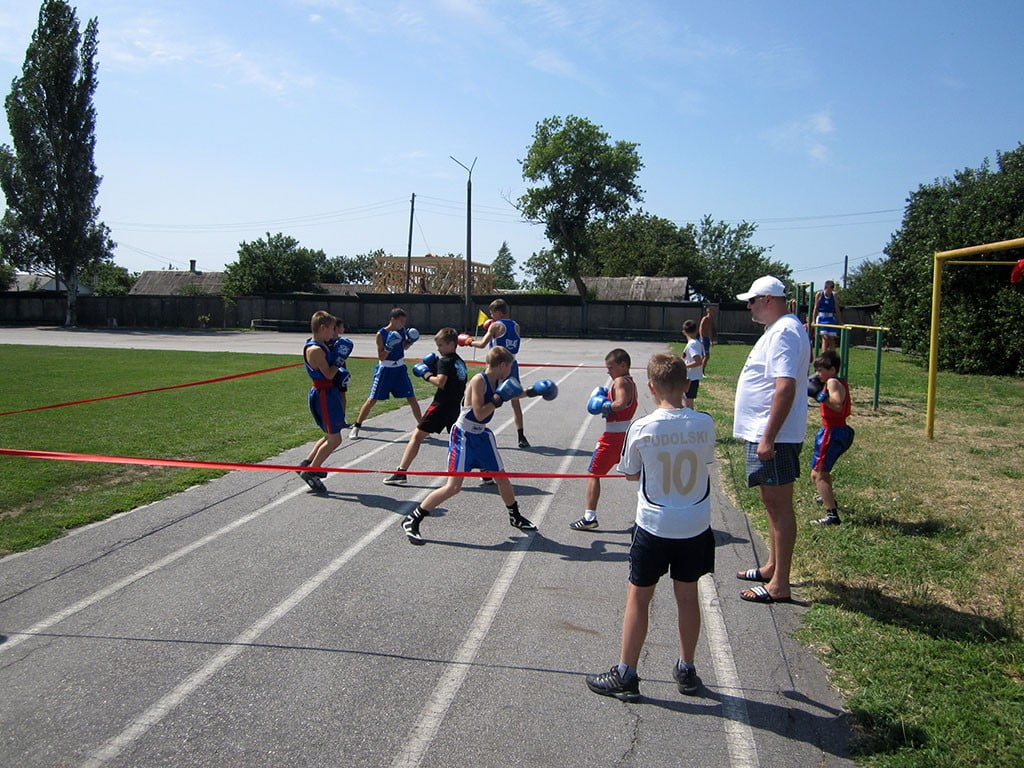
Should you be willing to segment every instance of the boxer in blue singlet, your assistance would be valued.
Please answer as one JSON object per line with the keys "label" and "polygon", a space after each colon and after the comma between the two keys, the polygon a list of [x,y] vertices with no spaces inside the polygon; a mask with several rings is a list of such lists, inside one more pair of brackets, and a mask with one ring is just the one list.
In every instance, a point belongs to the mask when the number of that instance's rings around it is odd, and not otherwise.
{"label": "boxer in blue singlet", "polygon": [[[497,409],[507,400],[513,401],[524,394],[518,379],[511,378],[513,359],[511,353],[503,347],[494,347],[487,354],[485,370],[472,378],[468,384],[460,415],[451,429],[447,470],[451,472],[469,472],[475,469],[499,473],[504,471],[493,433],[487,426]],[[464,479],[464,475],[451,475],[445,484],[431,492],[403,521],[403,528],[409,541],[414,544],[424,544],[419,529],[421,522],[434,509],[460,492]],[[537,527],[520,513],[512,485],[507,477],[497,476],[495,480],[502,500],[507,509],[510,525],[521,530],[534,531]]]}

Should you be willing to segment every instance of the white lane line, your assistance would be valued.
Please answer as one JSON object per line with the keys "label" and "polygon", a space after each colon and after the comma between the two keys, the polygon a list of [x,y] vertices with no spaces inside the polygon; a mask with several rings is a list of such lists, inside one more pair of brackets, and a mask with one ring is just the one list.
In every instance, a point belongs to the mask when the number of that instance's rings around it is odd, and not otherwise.
{"label": "white lane line", "polygon": [[709,648],[721,697],[723,717],[722,721],[731,768],[757,768],[760,764],[756,745],[749,722],[749,715],[730,643],[724,618],[720,609],[720,599],[713,577],[709,575],[699,580],[698,589],[702,605],[703,625]]}
{"label": "white lane line", "polygon": [[390,516],[372,529],[327,566],[296,589],[286,598],[234,639],[229,645],[131,722],[122,732],[105,743],[82,764],[82,768],[99,768],[122,753],[127,747],[140,738],[211,677],[241,653],[279,620],[300,603],[395,522],[394,516]]}
{"label": "white lane line", "polygon": [[[452,660],[446,663],[442,676],[419,716],[405,744],[392,763],[392,768],[414,768],[420,764],[437,734],[449,708],[462,685],[480,649],[534,538],[530,535],[516,542]],[[563,479],[558,478],[551,485],[548,496],[542,501],[535,516],[530,517],[539,526],[557,493]],[[583,436],[590,426],[590,421],[584,420],[570,447],[574,452],[581,444]],[[558,473],[565,473],[570,464],[578,458],[571,454],[565,457],[559,466]]]}
{"label": "white lane line", "polygon": [[[145,567],[99,590],[71,605],[45,618],[23,631],[9,633],[7,640],[0,647],[0,654],[8,651],[30,638],[49,629],[94,604],[113,595],[131,584],[160,570],[191,553],[300,495],[309,492],[304,488],[299,488],[264,506],[181,548],[157,560]],[[390,443],[385,444],[347,463],[347,467],[355,466],[388,447]]]}
{"label": "white lane line", "polygon": [[[100,768],[119,755],[171,712],[190,695],[255,641],[265,632],[313,592],[342,567],[395,523],[395,518],[390,516],[372,529],[357,542],[314,576],[295,589],[289,596],[233,640],[231,644],[222,650],[201,668],[194,672],[135,719],[119,734],[109,740],[82,764],[82,768]],[[533,536],[521,540],[524,553]],[[388,443],[361,458],[365,458],[392,444]],[[417,497],[421,501],[432,489],[426,489]],[[500,598],[493,606],[493,614],[500,605]],[[508,578],[509,585],[515,574],[514,570]],[[567,456],[563,466],[573,457]],[[543,510],[537,519],[543,518]]]}

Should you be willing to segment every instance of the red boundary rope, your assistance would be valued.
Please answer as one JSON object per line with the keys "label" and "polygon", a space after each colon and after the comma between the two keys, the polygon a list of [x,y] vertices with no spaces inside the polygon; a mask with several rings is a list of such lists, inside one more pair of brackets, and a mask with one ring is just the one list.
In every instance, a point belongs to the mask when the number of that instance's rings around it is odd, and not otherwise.
{"label": "red boundary rope", "polygon": [[[254,464],[198,461],[85,454],[51,451],[11,449],[0,448],[0,455],[32,459],[157,466],[231,471],[236,470],[287,472],[299,472],[310,471],[334,473],[369,474],[393,474],[396,470],[346,468],[340,467],[320,467],[267,464]],[[435,477],[440,476],[481,477],[528,478],[584,478],[597,477],[606,478],[625,477],[622,475],[594,475],[587,473],[494,472],[482,471],[458,472],[418,471],[408,470],[400,474],[411,476]]]}

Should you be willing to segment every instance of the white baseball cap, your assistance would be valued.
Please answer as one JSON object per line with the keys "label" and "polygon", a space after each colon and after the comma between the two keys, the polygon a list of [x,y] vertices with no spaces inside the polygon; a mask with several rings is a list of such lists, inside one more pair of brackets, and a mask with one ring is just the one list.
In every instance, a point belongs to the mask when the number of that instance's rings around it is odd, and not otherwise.
{"label": "white baseball cap", "polygon": [[773,276],[767,275],[756,279],[752,284],[748,292],[737,294],[736,298],[741,301],[747,301],[752,298],[760,295],[780,297],[785,297],[786,293],[786,288],[783,282]]}

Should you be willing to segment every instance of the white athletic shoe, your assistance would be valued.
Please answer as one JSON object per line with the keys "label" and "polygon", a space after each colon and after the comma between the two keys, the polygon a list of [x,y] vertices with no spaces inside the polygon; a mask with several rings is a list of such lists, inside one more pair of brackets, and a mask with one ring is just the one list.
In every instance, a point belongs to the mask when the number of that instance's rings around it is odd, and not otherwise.
{"label": "white athletic shoe", "polygon": [[358,425],[353,425],[349,433],[349,440],[356,440],[360,438],[360,429]]}

